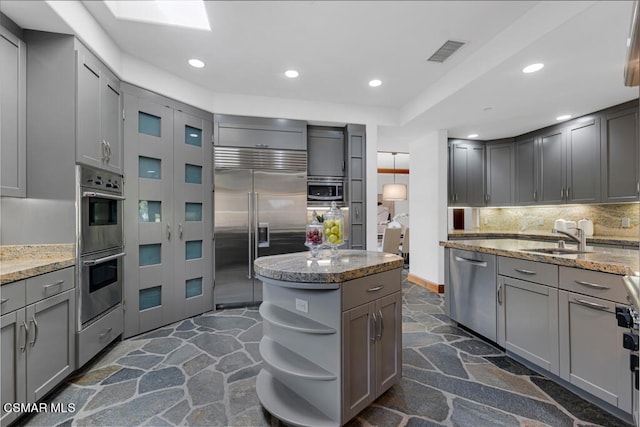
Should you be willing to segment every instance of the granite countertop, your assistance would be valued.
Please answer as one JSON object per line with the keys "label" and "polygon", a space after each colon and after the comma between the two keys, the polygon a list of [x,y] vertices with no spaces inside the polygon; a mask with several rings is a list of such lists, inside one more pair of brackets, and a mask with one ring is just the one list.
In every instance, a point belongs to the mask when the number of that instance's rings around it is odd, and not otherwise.
{"label": "granite countertop", "polygon": [[[567,254],[559,255],[530,252],[526,249],[534,249],[556,247],[557,245],[546,242],[531,241],[515,239],[476,239],[472,240],[452,240],[440,242],[440,246],[486,253],[540,262],[622,275],[638,275],[639,267],[639,254],[637,250],[612,248],[593,247],[587,246],[589,252],[580,254]],[[575,249],[577,245],[566,245],[566,247]]]}
{"label": "granite countertop", "polygon": [[309,252],[302,252],[261,257],[254,261],[255,272],[259,275],[268,278],[284,281],[304,283],[339,283],[394,269],[403,267],[403,258],[397,255],[379,252],[359,250],[340,250],[337,258],[333,259],[329,258],[330,251],[322,250],[318,260],[312,260]]}
{"label": "granite countertop", "polygon": [[2,285],[58,270],[75,265],[76,261],[75,244],[45,244],[43,245],[10,245],[0,246],[0,285]]}
{"label": "granite countertop", "polygon": [[[488,232],[459,230],[450,230],[448,233],[448,239],[508,239],[539,240],[556,242],[560,240],[570,243],[570,240],[564,236],[550,232],[546,233],[507,232]],[[625,246],[640,246],[638,237],[602,236],[592,236],[587,238],[587,244],[599,244]]]}

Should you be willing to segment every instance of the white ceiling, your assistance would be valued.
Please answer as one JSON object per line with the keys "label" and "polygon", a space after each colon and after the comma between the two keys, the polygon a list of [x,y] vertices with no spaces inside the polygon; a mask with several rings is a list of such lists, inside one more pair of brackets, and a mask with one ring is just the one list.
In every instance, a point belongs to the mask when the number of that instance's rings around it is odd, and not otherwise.
{"label": "white ceiling", "polygon": [[[117,20],[101,1],[83,1],[84,5],[122,51],[214,92],[284,98],[367,107],[384,107],[393,112],[397,126],[379,127],[379,142],[387,147],[400,146],[430,130],[447,129],[450,137],[465,137],[470,133],[478,133],[481,139],[492,139],[516,135],[555,123],[554,118],[561,113],[581,115],[638,97],[638,88],[624,88],[622,75],[632,8],[632,1],[406,1],[206,1],[206,7],[212,32]],[[25,2],[2,0],[2,11],[24,28],[52,29],[56,16],[45,8],[37,13],[18,4]],[[448,39],[468,42],[444,64],[430,63],[425,60]],[[545,68],[536,74],[524,75],[520,70],[531,62],[545,62]],[[186,64],[193,56],[207,63],[204,69],[196,70]],[[301,72],[299,79],[289,80],[282,73],[291,67]],[[366,83],[373,78],[382,79],[382,87],[370,88]]]}

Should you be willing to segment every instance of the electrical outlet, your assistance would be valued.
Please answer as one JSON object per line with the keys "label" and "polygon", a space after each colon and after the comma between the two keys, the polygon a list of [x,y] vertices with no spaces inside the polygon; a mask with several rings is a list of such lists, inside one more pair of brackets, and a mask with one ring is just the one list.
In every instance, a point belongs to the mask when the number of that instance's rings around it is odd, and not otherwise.
{"label": "electrical outlet", "polygon": [[539,226],[543,226],[544,224],[544,219],[542,218],[538,218],[537,223]]}
{"label": "electrical outlet", "polygon": [[630,218],[622,218],[622,226],[623,228],[627,228],[630,227]]}
{"label": "electrical outlet", "polygon": [[306,313],[308,313],[308,300],[305,300],[296,298],[295,301],[295,306],[296,310]]}
{"label": "electrical outlet", "polygon": [[486,225],[488,224],[488,219],[489,218],[485,217],[483,219],[483,224]]}

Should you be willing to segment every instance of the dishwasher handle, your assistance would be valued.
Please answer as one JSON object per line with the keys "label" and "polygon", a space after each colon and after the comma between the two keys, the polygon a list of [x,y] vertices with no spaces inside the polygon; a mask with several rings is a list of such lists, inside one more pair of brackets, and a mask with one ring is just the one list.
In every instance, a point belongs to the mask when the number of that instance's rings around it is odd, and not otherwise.
{"label": "dishwasher handle", "polygon": [[474,266],[483,267],[487,267],[487,262],[464,258],[459,256],[455,256],[455,260],[458,262],[466,263],[470,264]]}

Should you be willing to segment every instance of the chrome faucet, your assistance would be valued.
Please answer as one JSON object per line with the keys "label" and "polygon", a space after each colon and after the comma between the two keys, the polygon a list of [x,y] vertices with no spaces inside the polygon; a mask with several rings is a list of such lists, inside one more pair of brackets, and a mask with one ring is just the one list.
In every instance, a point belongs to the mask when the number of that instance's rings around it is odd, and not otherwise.
{"label": "chrome faucet", "polygon": [[578,251],[586,251],[586,235],[583,229],[575,228],[576,232],[575,235],[566,231],[560,230],[555,228],[551,231],[554,233],[559,233],[565,235],[578,244]]}

